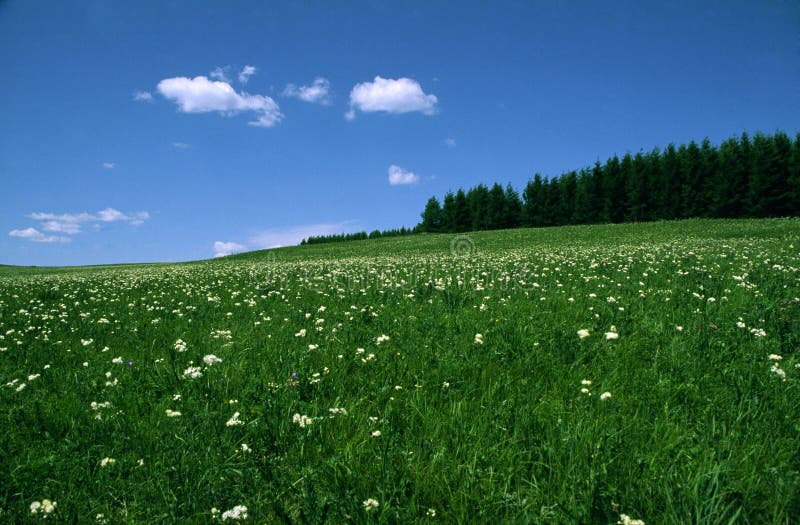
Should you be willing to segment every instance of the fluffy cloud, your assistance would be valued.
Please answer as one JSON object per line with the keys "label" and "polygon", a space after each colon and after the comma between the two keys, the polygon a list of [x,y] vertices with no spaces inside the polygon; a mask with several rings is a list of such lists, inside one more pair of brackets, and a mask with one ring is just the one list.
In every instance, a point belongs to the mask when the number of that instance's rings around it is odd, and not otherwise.
{"label": "fluffy cloud", "polygon": [[115,163],[111,162],[103,162],[103,167],[106,169],[112,169],[115,167]]}
{"label": "fluffy cloud", "polygon": [[192,79],[185,77],[176,77],[164,79],[158,83],[157,88],[161,95],[177,104],[181,112],[188,113],[198,113],[217,112],[222,115],[229,116],[242,112],[254,112],[257,116],[256,120],[249,122],[250,126],[271,127],[277,124],[283,117],[278,105],[272,98],[262,95],[253,95],[242,92],[237,93],[229,83],[222,81],[213,81],[204,76],[198,76]]}
{"label": "fluffy cloud", "polygon": [[240,244],[233,242],[229,242],[216,241],[214,244],[214,257],[222,257],[243,251],[247,248]]}
{"label": "fluffy cloud", "polygon": [[350,120],[354,119],[356,110],[367,112],[405,113],[410,112],[420,112],[426,115],[431,115],[436,112],[437,96],[430,94],[425,94],[417,81],[407,78],[385,79],[377,75],[373,82],[360,83],[354,86],[350,94],[350,109],[345,116]]}
{"label": "fluffy cloud", "polygon": [[246,65],[241,71],[238,75],[239,82],[244,84],[247,83],[250,77],[251,76],[256,73],[257,69],[254,66]]}
{"label": "fluffy cloud", "polygon": [[396,165],[391,165],[388,169],[388,178],[390,185],[409,185],[418,183],[419,177],[414,173],[406,170]]}
{"label": "fluffy cloud", "polygon": [[283,91],[283,96],[295,97],[307,102],[321,104],[325,105],[330,104],[330,82],[326,79],[322,77],[316,77],[310,86],[297,86],[293,84],[288,84]]}
{"label": "fluffy cloud", "polygon": [[9,232],[10,236],[22,238],[35,242],[47,243],[60,242],[69,242],[71,238],[62,236],[49,236],[44,234],[33,227],[30,227],[23,230],[16,229]]}
{"label": "fluffy cloud", "polygon": [[446,138],[445,141],[444,141],[447,146],[451,148],[456,147],[457,143],[455,139],[453,138]]}
{"label": "fluffy cloud", "polygon": [[[83,224],[88,223],[97,225],[103,222],[124,222],[133,225],[139,225],[150,218],[149,212],[144,211],[127,214],[112,208],[107,208],[94,214],[90,214],[85,212],[73,214],[69,213],[59,214],[40,212],[36,212],[29,215],[30,218],[38,222],[41,229],[46,232],[60,233],[68,235],[75,235],[81,233]],[[23,230],[15,230],[8,232],[10,236],[22,238],[36,242],[68,242],[71,238],[62,236],[47,236],[35,228],[31,227]]]}
{"label": "fluffy cloud", "polygon": [[172,144],[173,148],[182,150],[191,148],[191,145],[187,143],[179,142],[173,142]]}
{"label": "fluffy cloud", "polygon": [[133,95],[133,100],[138,101],[148,102],[152,102],[153,98],[151,93],[144,91],[136,91]]}

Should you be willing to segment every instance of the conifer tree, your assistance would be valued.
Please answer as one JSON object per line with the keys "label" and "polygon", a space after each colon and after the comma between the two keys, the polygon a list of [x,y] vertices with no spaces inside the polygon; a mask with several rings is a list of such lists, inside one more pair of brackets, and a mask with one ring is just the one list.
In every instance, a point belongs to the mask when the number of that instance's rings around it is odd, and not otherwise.
{"label": "conifer tree", "polygon": [[442,212],[440,204],[436,197],[431,197],[428,201],[422,214],[421,213],[422,219],[421,228],[423,232],[434,233],[441,231],[442,221]]}
{"label": "conifer tree", "polygon": [[449,190],[444,197],[442,207],[442,232],[451,233],[457,231],[456,222],[455,195]]}
{"label": "conifer tree", "polygon": [[528,182],[523,192],[523,225],[530,227],[538,227],[544,225],[543,216],[543,211],[545,203],[544,183],[541,175],[536,173],[533,179]]}
{"label": "conifer tree", "polygon": [[459,189],[456,194],[455,199],[455,231],[460,233],[470,231],[472,224],[472,220],[468,200],[465,193],[462,189]]}
{"label": "conifer tree", "polygon": [[518,192],[517,192],[510,183],[506,185],[505,194],[505,207],[504,228],[516,228],[521,225],[522,215],[522,203]]}

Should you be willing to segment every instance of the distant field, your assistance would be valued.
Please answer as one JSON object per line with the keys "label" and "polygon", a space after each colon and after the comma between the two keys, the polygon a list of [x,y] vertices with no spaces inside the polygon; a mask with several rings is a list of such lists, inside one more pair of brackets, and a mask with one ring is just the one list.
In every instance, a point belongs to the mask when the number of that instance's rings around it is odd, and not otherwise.
{"label": "distant field", "polygon": [[797,523],[800,514],[800,219],[709,220],[414,236],[277,249],[190,263],[72,268],[0,268],[0,522],[141,523],[490,523],[614,523],[640,519],[648,523]]}

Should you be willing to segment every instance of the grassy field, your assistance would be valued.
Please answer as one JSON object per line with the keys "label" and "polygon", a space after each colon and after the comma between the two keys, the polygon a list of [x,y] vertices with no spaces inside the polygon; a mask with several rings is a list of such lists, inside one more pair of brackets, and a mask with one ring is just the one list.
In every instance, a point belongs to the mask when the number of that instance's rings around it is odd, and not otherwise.
{"label": "grassy field", "polygon": [[794,220],[695,221],[503,231],[460,235],[428,235],[280,249],[183,264],[51,269],[0,267],[0,522],[115,523],[635,523],[798,523],[800,514],[800,220]]}

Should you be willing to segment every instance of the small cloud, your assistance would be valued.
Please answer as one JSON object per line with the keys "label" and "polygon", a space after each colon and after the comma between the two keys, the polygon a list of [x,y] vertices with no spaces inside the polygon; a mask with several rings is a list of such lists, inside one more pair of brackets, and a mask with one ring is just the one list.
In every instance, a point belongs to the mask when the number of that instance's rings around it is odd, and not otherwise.
{"label": "small cloud", "polygon": [[409,78],[385,79],[377,75],[373,82],[360,83],[353,87],[350,94],[350,109],[346,115],[347,120],[354,118],[356,109],[365,112],[383,112],[396,114],[412,112],[420,112],[426,115],[432,115],[436,113],[438,100],[436,96],[431,94],[425,94],[418,82]]}
{"label": "small cloud", "polygon": [[214,257],[222,257],[243,251],[247,248],[240,244],[233,242],[228,242],[216,241],[213,246],[214,250]]}
{"label": "small cloud", "polygon": [[111,162],[103,162],[103,168],[108,169],[112,169],[115,167],[115,163]]}
{"label": "small cloud", "polygon": [[446,138],[444,142],[447,147],[452,148],[456,147],[457,143],[455,139],[453,138]]}
{"label": "small cloud", "polygon": [[394,186],[397,185],[407,185],[419,183],[419,177],[414,173],[406,170],[396,165],[391,165],[388,169],[388,178],[390,185]]}
{"label": "small cloud", "polygon": [[226,72],[230,69],[230,66],[225,66],[224,68],[216,67],[211,73],[210,71],[209,77],[216,80],[227,83],[231,82]]}
{"label": "small cloud", "polygon": [[62,243],[71,241],[69,237],[57,236],[49,236],[44,234],[33,227],[30,227],[23,230],[16,229],[9,232],[10,236],[29,240],[33,242],[48,243],[60,242]]}
{"label": "small cloud", "polygon": [[254,66],[246,65],[241,71],[238,75],[238,81],[243,84],[246,84],[251,76],[256,73],[257,69]]}
{"label": "small cloud", "polygon": [[133,95],[133,101],[153,102],[153,97],[151,93],[146,91],[136,91]]}
{"label": "small cloud", "polygon": [[326,79],[322,77],[316,77],[310,86],[297,86],[293,84],[288,84],[283,91],[283,95],[285,96],[298,98],[306,102],[326,105],[330,105],[330,82]]}
{"label": "small cloud", "polygon": [[191,148],[191,145],[187,143],[179,142],[173,142],[172,145],[173,148],[183,150]]}
{"label": "small cloud", "polygon": [[161,95],[177,104],[180,111],[186,113],[199,113],[216,112],[224,116],[231,116],[243,112],[253,112],[257,114],[257,119],[248,124],[259,127],[272,127],[281,121],[283,116],[277,103],[270,97],[263,95],[253,95],[242,92],[236,92],[229,83],[222,81],[212,81],[202,75],[191,79],[184,77],[176,77],[164,79],[159,82],[157,88]]}

